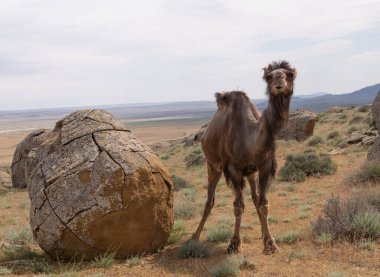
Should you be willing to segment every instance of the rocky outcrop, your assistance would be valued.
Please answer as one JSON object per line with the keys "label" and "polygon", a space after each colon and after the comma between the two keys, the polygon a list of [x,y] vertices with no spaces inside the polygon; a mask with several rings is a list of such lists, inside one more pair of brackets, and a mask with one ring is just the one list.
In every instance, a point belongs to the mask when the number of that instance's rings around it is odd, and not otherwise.
{"label": "rocky outcrop", "polygon": [[367,160],[372,161],[379,161],[380,163],[380,137],[378,136],[375,140],[373,145],[369,151],[367,155]]}
{"label": "rocky outcrop", "polygon": [[372,112],[373,120],[377,129],[380,130],[380,90],[377,95],[372,104]]}
{"label": "rocky outcrop", "polygon": [[32,132],[17,145],[13,158],[11,168],[11,173],[12,183],[13,187],[20,188],[25,188],[27,185],[28,172],[26,169],[30,152],[35,150],[46,138],[50,130],[43,129],[39,129]]}
{"label": "rocky outcrop", "polygon": [[378,136],[379,135],[378,130],[372,129],[363,133],[357,132],[355,132],[351,133],[345,140],[346,143],[351,144],[357,144],[370,145],[374,144],[375,141]]}
{"label": "rocky outcrop", "polygon": [[57,123],[55,128],[33,154],[30,165],[34,167],[28,179],[29,194],[31,202],[30,223],[36,242],[53,258],[70,259],[74,257],[89,259],[109,251],[116,251],[117,258],[125,258],[131,255],[140,254],[154,251],[164,246],[170,233],[173,222],[173,184],[167,170],[150,148],[139,142],[129,130],[109,113],[99,110],[82,110],[72,114]]}
{"label": "rocky outcrop", "polygon": [[[380,91],[379,91],[371,107],[372,108],[373,120],[377,129],[377,132],[380,132]],[[377,137],[374,142],[372,147],[369,151],[367,155],[367,160],[373,161],[378,160],[380,161],[380,136],[377,136]]]}
{"label": "rocky outcrop", "polygon": [[287,125],[283,127],[278,136],[278,139],[293,140],[302,141],[308,138],[313,135],[315,124],[317,120],[317,116],[315,113],[307,111],[297,111],[289,114],[289,119]]}

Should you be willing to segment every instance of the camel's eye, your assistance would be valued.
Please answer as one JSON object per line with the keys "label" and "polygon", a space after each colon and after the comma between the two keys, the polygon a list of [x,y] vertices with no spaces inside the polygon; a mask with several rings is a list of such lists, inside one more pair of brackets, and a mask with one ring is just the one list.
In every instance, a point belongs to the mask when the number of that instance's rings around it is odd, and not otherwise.
{"label": "camel's eye", "polygon": [[287,77],[291,79],[293,79],[294,75],[292,72],[287,72]]}
{"label": "camel's eye", "polygon": [[266,81],[270,81],[272,79],[272,75],[269,75],[265,76]]}

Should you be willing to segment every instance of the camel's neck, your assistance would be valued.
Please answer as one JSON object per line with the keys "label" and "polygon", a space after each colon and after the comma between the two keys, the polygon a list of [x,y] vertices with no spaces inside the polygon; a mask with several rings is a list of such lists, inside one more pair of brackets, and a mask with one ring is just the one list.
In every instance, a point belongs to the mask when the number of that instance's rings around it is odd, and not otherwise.
{"label": "camel's neck", "polygon": [[288,119],[290,102],[290,96],[286,96],[282,95],[272,96],[270,97],[268,107],[264,110],[257,127],[258,141],[262,148],[267,150],[273,146],[276,137]]}

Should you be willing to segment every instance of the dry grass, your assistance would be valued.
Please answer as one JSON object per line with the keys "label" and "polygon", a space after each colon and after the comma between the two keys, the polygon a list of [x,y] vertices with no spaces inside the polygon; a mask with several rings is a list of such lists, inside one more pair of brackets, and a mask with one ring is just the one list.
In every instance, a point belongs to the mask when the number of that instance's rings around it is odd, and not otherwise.
{"label": "dry grass", "polygon": [[[304,182],[294,184],[275,180],[268,194],[270,228],[282,251],[269,257],[262,254],[263,247],[260,225],[257,214],[249,195],[245,192],[245,210],[242,220],[241,235],[243,239],[242,247],[246,262],[238,263],[237,272],[239,276],[377,276],[380,269],[380,256],[379,239],[362,238],[357,243],[351,244],[344,240],[335,242],[330,248],[330,236],[321,233],[319,237],[312,236],[310,222],[315,220],[323,211],[325,202],[332,194],[345,199],[362,190],[361,186],[348,186],[344,183],[348,175],[358,171],[365,160],[367,148],[347,144],[346,152],[331,157],[338,169],[333,175],[306,178]],[[193,276],[210,276],[212,268],[223,267],[218,272],[228,272],[228,267],[235,261],[224,253],[228,242],[214,243],[207,243],[207,235],[214,228],[224,226],[233,230],[234,220],[232,203],[235,197],[222,179],[217,188],[215,204],[200,240],[200,246],[192,247],[184,250],[184,259],[178,257],[179,253],[197,227],[206,199],[207,174],[205,164],[187,169],[183,159],[191,153],[199,154],[199,146],[185,148],[180,145],[156,151],[159,156],[169,156],[164,162],[171,174],[182,178],[191,184],[177,189],[175,193],[175,213],[186,214],[186,209],[177,203],[184,201],[193,212],[191,216],[184,216],[181,220],[177,220],[171,236],[171,243],[162,251],[126,261],[115,261],[107,268],[96,268],[89,263],[80,262],[72,263],[51,261],[26,234],[26,239],[9,236],[9,230],[16,230],[20,233],[28,228],[29,204],[27,192],[0,187],[0,200],[0,245],[23,240],[31,256],[23,259],[29,264],[0,265],[0,272],[10,270],[15,274],[39,274],[63,276]],[[334,141],[345,138],[353,128],[358,131],[367,131],[369,124],[365,121],[370,112],[359,112],[365,120],[349,125],[350,121],[358,111],[353,109],[337,113],[325,113],[323,122],[317,122],[315,136],[323,137],[334,129],[340,133],[334,139],[325,140],[312,147],[317,154],[335,149]],[[283,167],[287,156],[293,153],[302,153],[309,148],[307,142],[279,141],[277,152],[279,168]],[[138,137],[146,136],[145,141],[152,141],[157,134],[160,141],[164,136],[158,132],[161,128],[155,125],[154,129],[141,129],[136,133]],[[370,185],[375,192],[380,192],[380,186],[372,182]],[[9,258],[0,250],[0,264]],[[190,256],[200,256],[205,258],[186,258]],[[192,130],[197,128],[192,125],[186,130]],[[182,125],[181,131],[187,129]],[[372,203],[379,201],[373,198]]]}

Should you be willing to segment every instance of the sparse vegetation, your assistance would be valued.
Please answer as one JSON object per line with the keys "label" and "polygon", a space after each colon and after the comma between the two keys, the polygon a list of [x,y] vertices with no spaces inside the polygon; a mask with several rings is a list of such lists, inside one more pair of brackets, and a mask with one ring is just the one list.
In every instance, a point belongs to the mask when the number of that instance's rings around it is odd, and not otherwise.
{"label": "sparse vegetation", "polygon": [[300,241],[303,237],[303,233],[299,231],[291,231],[283,235],[278,237],[277,240],[278,241],[282,243],[291,244],[296,243],[294,242]]}
{"label": "sparse vegetation", "polygon": [[351,199],[343,200],[338,197],[332,197],[327,201],[323,210],[323,216],[319,216],[317,220],[313,224],[313,232],[316,237],[326,233],[330,234],[334,240],[338,240],[342,239],[350,241],[350,242],[359,241],[363,239],[369,239],[373,240],[380,237],[380,211],[379,207],[374,207],[370,199],[373,197],[366,194],[361,194]]}
{"label": "sparse vegetation", "polygon": [[210,275],[214,277],[222,277],[237,276],[238,272],[238,267],[233,263],[229,261],[225,261],[225,262],[219,264],[214,267],[210,270]]}
{"label": "sparse vegetation", "polygon": [[364,118],[362,117],[364,116],[356,115],[349,121],[349,123],[350,125],[355,124],[362,122]]}
{"label": "sparse vegetation", "polygon": [[319,244],[323,245],[327,245],[332,243],[334,238],[333,237],[330,233],[327,232],[323,232],[321,233],[315,237],[315,241]]}
{"label": "sparse vegetation", "polygon": [[292,154],[287,156],[285,166],[280,169],[279,174],[279,179],[282,181],[298,181],[296,182],[304,181],[307,176],[317,176],[330,175],[336,172],[336,166],[333,162],[328,154],[318,154],[311,152],[295,155]]}
{"label": "sparse vegetation", "polygon": [[370,107],[367,105],[363,105],[365,106],[361,106],[357,108],[357,111],[362,113],[366,113],[370,111]]}
{"label": "sparse vegetation", "polygon": [[141,257],[137,255],[135,256],[130,257],[127,261],[127,264],[129,267],[133,267],[139,265],[141,262]]}
{"label": "sparse vegetation", "polygon": [[168,239],[168,244],[172,244],[178,242],[186,232],[185,230],[185,226],[183,222],[181,221],[175,221],[170,235]]}
{"label": "sparse vegetation", "polygon": [[195,204],[190,200],[183,198],[181,199],[175,199],[174,206],[174,211],[175,219],[189,219],[193,217],[195,212],[196,208]]}
{"label": "sparse vegetation", "polygon": [[200,154],[197,154],[193,152],[190,153],[190,154],[186,156],[184,160],[186,165],[186,168],[189,168],[204,165],[206,161],[203,155],[199,153]]}
{"label": "sparse vegetation", "polygon": [[186,180],[183,178],[179,176],[173,175],[172,177],[174,185],[174,191],[178,191],[185,188],[194,188],[194,186]]}
{"label": "sparse vegetation", "polygon": [[0,267],[0,275],[3,275],[12,274],[12,271],[9,269],[5,267]]}
{"label": "sparse vegetation", "polygon": [[376,184],[380,184],[380,163],[378,162],[367,162],[363,164],[363,166],[357,172],[348,177],[347,181],[345,182],[351,185],[361,185],[371,183]]}
{"label": "sparse vegetation", "polygon": [[212,227],[208,229],[206,236],[207,241],[214,242],[225,242],[229,240],[231,238],[232,234],[232,230],[229,228],[225,226],[215,226],[217,227]]}
{"label": "sparse vegetation", "polygon": [[335,130],[336,131],[331,131],[333,132],[328,133],[327,138],[328,139],[330,140],[335,138],[339,136],[339,131]]}
{"label": "sparse vegetation", "polygon": [[208,246],[203,244],[198,241],[194,240],[189,240],[180,247],[177,253],[177,254],[180,259],[193,258],[206,258],[210,256],[211,252]]}
{"label": "sparse vegetation", "polygon": [[312,137],[308,139],[307,144],[309,146],[315,146],[319,144],[323,141],[322,137],[318,136],[312,136]]}
{"label": "sparse vegetation", "polygon": [[114,263],[115,262],[115,258],[116,252],[114,251],[108,251],[106,253],[95,258],[91,263],[92,266],[98,268],[107,268],[111,267]]}

